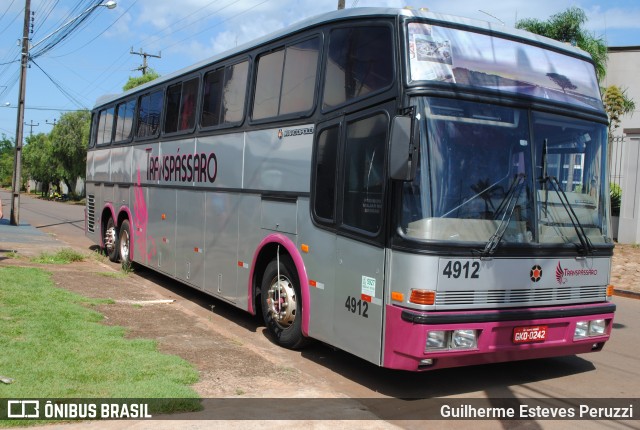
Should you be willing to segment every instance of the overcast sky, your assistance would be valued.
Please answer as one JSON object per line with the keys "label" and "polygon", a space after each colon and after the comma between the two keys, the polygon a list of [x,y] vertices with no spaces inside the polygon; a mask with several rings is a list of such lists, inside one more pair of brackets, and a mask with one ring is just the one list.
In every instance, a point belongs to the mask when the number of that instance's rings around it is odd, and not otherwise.
{"label": "overcast sky", "polygon": [[[119,0],[116,9],[96,8],[88,20],[62,43],[38,59],[28,72],[25,122],[34,124],[33,133],[50,132],[53,124],[64,110],[91,108],[99,96],[108,93],[119,93],[130,76],[138,76],[141,72],[133,70],[142,65],[142,57],[130,54],[131,49],[161,56],[149,59],[149,65],[162,75],[167,74],[305,18],[336,9],[338,0]],[[545,19],[572,6],[582,7],[589,19],[586,27],[597,36],[605,38],[609,46],[640,46],[640,3],[636,0],[535,0],[502,0],[498,2],[479,2],[471,0],[434,0],[414,3],[395,0],[346,0],[347,7],[385,6],[398,7],[411,6],[415,8],[428,7],[430,11],[461,16],[513,26],[516,20],[527,18]],[[0,133],[13,139],[16,128],[16,106],[18,97],[19,55],[18,41],[21,37],[24,17],[24,0],[1,0],[0,5]],[[33,44],[37,43],[91,5],[93,0],[31,0],[31,7],[35,14]],[[30,133],[31,127],[26,125],[25,136]]]}

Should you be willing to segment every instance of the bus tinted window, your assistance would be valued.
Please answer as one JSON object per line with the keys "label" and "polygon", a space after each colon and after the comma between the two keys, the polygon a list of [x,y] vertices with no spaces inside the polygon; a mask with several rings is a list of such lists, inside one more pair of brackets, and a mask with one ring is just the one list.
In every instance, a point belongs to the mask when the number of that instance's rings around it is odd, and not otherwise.
{"label": "bus tinted window", "polygon": [[178,131],[191,130],[195,125],[195,115],[198,86],[198,77],[170,86],[167,91],[167,96],[164,129],[164,133],[172,133]]}
{"label": "bus tinted window", "polygon": [[133,127],[133,122],[136,103],[134,99],[127,102],[119,104],[117,108],[116,125],[114,140],[116,142],[120,142],[128,140],[131,138]]}
{"label": "bus tinted window", "polygon": [[289,45],[286,49],[264,55],[258,59],[258,72],[253,109],[253,119],[263,119],[288,114],[310,111],[313,107],[320,44],[319,37],[293,45]]}
{"label": "bus tinted window", "polygon": [[336,29],[331,32],[328,59],[326,69],[323,102],[323,107],[328,108],[342,104],[356,98],[362,97],[390,86],[393,81],[394,60],[391,31],[389,27],[378,26],[376,27],[361,27]]}
{"label": "bus tinted window", "polygon": [[346,146],[344,180],[344,197],[343,224],[374,233],[380,232],[382,220],[382,212],[384,184],[384,172],[385,144],[387,136],[387,117],[384,113],[353,122],[348,125]]}
{"label": "bus tinted window", "polygon": [[159,130],[160,116],[162,108],[163,95],[161,91],[157,91],[145,95],[141,97],[138,113],[138,118],[136,136],[139,137],[145,137],[156,136]]}
{"label": "bus tinted window", "polygon": [[203,90],[203,107],[201,119],[201,127],[210,127],[225,124],[229,124],[241,122],[244,114],[244,106],[246,91],[246,84],[248,72],[248,62],[246,61],[235,65],[209,72],[205,76]]}
{"label": "bus tinted window", "polygon": [[279,97],[281,85],[284,55],[284,50],[282,50],[260,57],[258,61],[258,71],[253,109],[253,119],[260,119],[277,116],[278,112]]}
{"label": "bus tinted window", "polygon": [[333,221],[334,217],[336,179],[337,153],[339,138],[339,129],[337,125],[321,132],[318,138],[316,150],[315,181],[315,200],[314,202],[315,212],[318,217]]}
{"label": "bus tinted window", "polygon": [[113,126],[114,108],[110,108],[101,111],[100,114],[98,129],[96,136],[98,145],[110,144],[112,136]]}
{"label": "bus tinted window", "polygon": [[319,38],[315,38],[310,40],[291,46],[286,49],[286,55],[280,105],[280,115],[291,113],[308,111],[313,107],[320,43]]}

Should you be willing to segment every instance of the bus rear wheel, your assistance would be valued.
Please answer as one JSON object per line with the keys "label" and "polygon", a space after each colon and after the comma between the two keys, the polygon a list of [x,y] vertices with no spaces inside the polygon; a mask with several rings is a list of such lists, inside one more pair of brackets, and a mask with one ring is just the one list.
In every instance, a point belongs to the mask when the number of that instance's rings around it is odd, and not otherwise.
{"label": "bus rear wheel", "polygon": [[288,256],[280,256],[279,267],[277,259],[272,260],[266,267],[261,286],[261,303],[263,318],[268,329],[280,346],[292,349],[297,349],[303,347],[307,340],[302,333],[302,307],[300,289],[297,273],[294,264]]}
{"label": "bus rear wheel", "polygon": [[131,263],[130,254],[130,225],[128,220],[124,220],[121,225],[119,231],[118,247],[119,249],[120,259],[123,265],[128,265]]}
{"label": "bus rear wheel", "polygon": [[104,234],[104,246],[105,252],[111,262],[117,262],[119,258],[119,250],[118,243],[119,239],[117,230],[113,218],[109,218],[106,227]]}

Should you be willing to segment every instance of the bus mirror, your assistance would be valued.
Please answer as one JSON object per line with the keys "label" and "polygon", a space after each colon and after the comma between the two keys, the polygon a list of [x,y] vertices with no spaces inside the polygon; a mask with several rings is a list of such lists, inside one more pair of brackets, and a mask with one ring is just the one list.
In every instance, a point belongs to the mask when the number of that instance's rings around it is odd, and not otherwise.
{"label": "bus mirror", "polygon": [[413,115],[406,116],[403,115],[394,117],[391,129],[390,151],[389,160],[390,176],[392,180],[407,181],[412,181],[415,176],[416,169],[418,161],[418,140],[416,136],[417,127]]}

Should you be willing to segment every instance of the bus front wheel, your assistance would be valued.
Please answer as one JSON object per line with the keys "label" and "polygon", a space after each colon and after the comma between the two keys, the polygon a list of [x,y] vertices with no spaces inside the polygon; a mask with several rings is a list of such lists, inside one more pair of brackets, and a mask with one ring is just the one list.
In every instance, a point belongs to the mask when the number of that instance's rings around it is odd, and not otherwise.
{"label": "bus front wheel", "polygon": [[118,236],[118,232],[115,225],[113,218],[109,218],[106,227],[104,234],[104,245],[105,251],[110,261],[117,262],[119,258]]}
{"label": "bus front wheel", "polygon": [[280,256],[279,266],[277,259],[272,260],[266,267],[261,286],[261,298],[262,312],[266,326],[279,345],[291,349],[301,348],[306,343],[306,339],[302,333],[302,307],[299,282],[295,267],[289,256]]}

